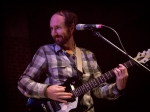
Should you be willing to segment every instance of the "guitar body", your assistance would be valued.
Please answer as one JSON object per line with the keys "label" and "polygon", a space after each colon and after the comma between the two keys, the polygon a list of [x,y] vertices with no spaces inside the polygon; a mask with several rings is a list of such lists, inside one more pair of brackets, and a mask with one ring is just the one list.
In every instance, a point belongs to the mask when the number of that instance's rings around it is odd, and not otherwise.
{"label": "guitar body", "polygon": [[[77,109],[83,110],[87,107],[83,107],[85,108],[79,106],[78,103],[82,96],[78,97],[74,97],[74,95],[72,98],[67,100],[68,102],[67,104],[61,103],[60,102],[45,98],[39,99],[33,98],[29,98],[26,105],[26,108],[28,112],[60,112],[58,111],[63,112],[81,112]],[[70,78],[66,81],[65,82],[62,86],[65,86],[66,88],[66,90],[64,91],[69,92],[73,92],[71,91],[83,84],[81,82],[79,79],[80,78],[74,77],[72,77]]]}
{"label": "guitar body", "polygon": [[[26,105],[26,108],[28,112],[57,112],[55,111],[60,110],[60,108],[59,104],[54,102],[53,100],[43,99],[29,98]],[[49,103],[51,104],[48,104]]]}

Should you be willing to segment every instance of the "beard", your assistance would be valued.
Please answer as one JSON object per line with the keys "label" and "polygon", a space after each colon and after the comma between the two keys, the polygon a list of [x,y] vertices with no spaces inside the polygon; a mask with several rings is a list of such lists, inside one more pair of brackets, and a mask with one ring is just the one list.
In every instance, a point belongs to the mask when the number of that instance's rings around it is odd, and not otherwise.
{"label": "beard", "polygon": [[57,35],[53,38],[56,44],[60,46],[62,46],[66,44],[69,40],[71,37],[71,33],[69,32],[68,31],[67,35],[61,36],[63,35]]}
{"label": "beard", "polygon": [[64,44],[63,39],[63,37],[58,35],[54,38],[55,43],[60,46]]}

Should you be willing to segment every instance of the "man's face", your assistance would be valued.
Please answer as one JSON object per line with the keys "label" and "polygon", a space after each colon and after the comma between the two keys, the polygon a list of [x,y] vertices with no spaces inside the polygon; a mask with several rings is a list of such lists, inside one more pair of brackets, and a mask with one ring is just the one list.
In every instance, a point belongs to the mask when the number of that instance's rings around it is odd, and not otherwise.
{"label": "man's face", "polygon": [[55,14],[51,17],[50,22],[51,36],[52,36],[56,44],[60,45],[61,46],[62,46],[67,43],[71,36],[71,34],[70,29],[66,27],[65,22],[65,18],[63,16],[56,14]]}

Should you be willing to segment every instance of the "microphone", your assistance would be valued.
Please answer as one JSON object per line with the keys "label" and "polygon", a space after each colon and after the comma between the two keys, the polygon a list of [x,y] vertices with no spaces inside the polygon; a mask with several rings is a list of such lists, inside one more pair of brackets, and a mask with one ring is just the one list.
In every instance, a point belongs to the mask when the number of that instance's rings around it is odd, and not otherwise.
{"label": "microphone", "polygon": [[95,29],[102,28],[103,25],[101,24],[77,24],[76,26],[76,30],[90,30]]}

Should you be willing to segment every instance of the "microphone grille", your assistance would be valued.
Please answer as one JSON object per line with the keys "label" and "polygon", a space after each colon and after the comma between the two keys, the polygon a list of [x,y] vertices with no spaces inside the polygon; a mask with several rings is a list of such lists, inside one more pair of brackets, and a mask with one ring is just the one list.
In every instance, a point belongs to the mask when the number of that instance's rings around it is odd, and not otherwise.
{"label": "microphone grille", "polygon": [[77,24],[76,26],[76,30],[84,30],[84,24]]}

